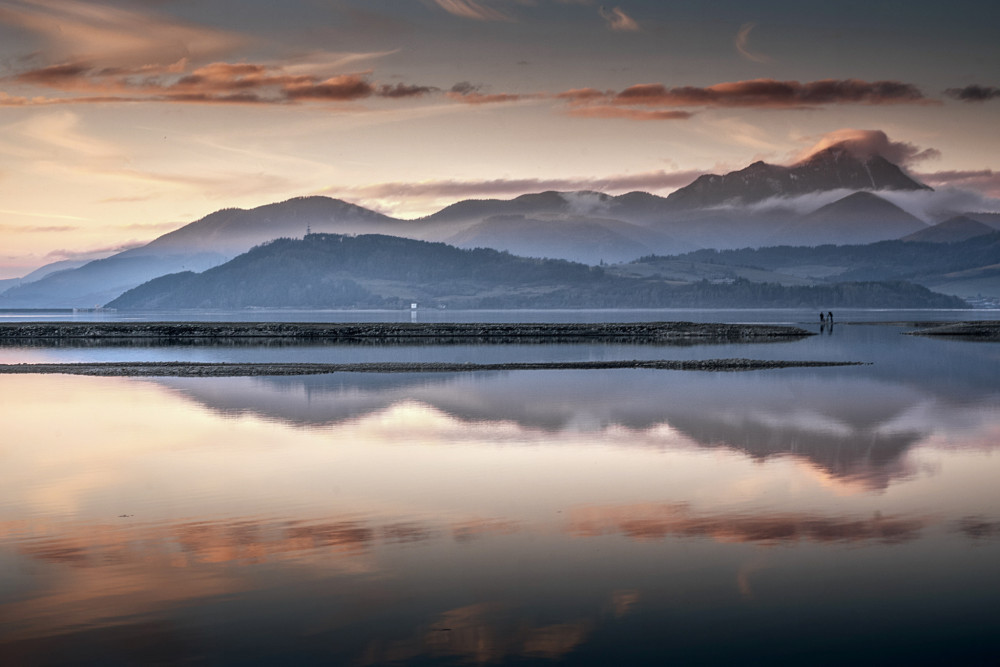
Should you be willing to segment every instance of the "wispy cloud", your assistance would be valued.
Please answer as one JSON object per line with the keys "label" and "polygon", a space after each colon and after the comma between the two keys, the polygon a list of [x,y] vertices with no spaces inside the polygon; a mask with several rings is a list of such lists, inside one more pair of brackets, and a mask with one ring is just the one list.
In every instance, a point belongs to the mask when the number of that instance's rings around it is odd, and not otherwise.
{"label": "wispy cloud", "polygon": [[129,65],[135,67],[152,64],[167,64],[186,58],[197,61],[221,56],[245,45],[250,41],[246,36],[222,30],[187,23],[153,13],[132,11],[115,6],[71,0],[8,0],[0,4],[0,23],[20,28],[35,33],[47,41],[43,56],[54,62],[87,62],[97,67]]}
{"label": "wispy cloud", "polygon": [[860,156],[877,154],[892,162],[907,167],[931,159],[940,158],[940,151],[934,148],[922,148],[908,142],[892,141],[884,131],[844,128],[825,134],[812,147],[800,154],[799,159],[805,159],[811,155],[837,144],[842,145]]}
{"label": "wispy cloud", "polygon": [[30,211],[6,209],[0,209],[0,214],[36,218],[61,220],[84,221],[89,221],[89,218],[64,214],[48,213],[36,211]]}
{"label": "wispy cloud", "polygon": [[682,110],[656,110],[638,109],[608,105],[572,107],[566,113],[571,116],[585,118],[622,119],[646,121],[665,120],[686,120],[693,116],[694,112]]}
{"label": "wispy cloud", "polygon": [[[16,233],[59,233],[81,230],[81,226],[71,225],[51,225],[47,226],[25,225],[0,224],[0,231]],[[39,216],[43,218],[48,216]]]}
{"label": "wispy cloud", "polygon": [[915,172],[916,177],[935,188],[950,187],[963,188],[973,190],[993,198],[1000,198],[1000,172],[989,169],[982,169],[978,170],[950,170],[931,172]]}
{"label": "wispy cloud", "polygon": [[82,250],[58,249],[48,252],[44,257],[49,260],[74,259],[95,259],[107,256],[145,245],[149,241],[128,241],[128,242],[107,246],[103,246]]}
{"label": "wispy cloud", "polygon": [[[369,97],[410,98],[432,91],[432,87],[407,84],[376,84],[367,73],[343,73],[342,69],[362,61],[384,57],[398,51],[360,52],[319,52],[280,62],[231,62],[217,59],[252,43],[246,36],[203,26],[190,24],[149,12],[132,11],[106,5],[65,0],[0,0],[0,22],[38,35],[47,42],[43,50],[22,62],[36,65],[0,80],[0,106],[51,106],[77,104],[155,102],[213,104],[289,104],[303,101],[340,103]],[[39,95],[31,89],[45,89],[59,93]]]}
{"label": "wispy cloud", "polygon": [[625,32],[633,32],[641,30],[639,24],[625,12],[622,8],[617,6],[609,10],[602,6],[599,11],[602,18],[607,22],[608,26],[611,30]]}
{"label": "wispy cloud", "polygon": [[595,178],[591,177],[542,179],[538,178],[471,180],[437,180],[418,182],[391,182],[355,187],[333,187],[326,189],[322,193],[333,196],[375,201],[417,199],[450,200],[479,197],[516,196],[526,193],[552,190],[563,191],[597,191],[612,194],[619,194],[634,191],[663,192],[670,191],[688,184],[705,172],[698,170],[669,171],[657,171],[615,175]]}
{"label": "wispy cloud", "polygon": [[946,96],[965,102],[983,102],[998,98],[1000,98],[1000,87],[978,85],[977,83],[960,88],[950,88],[945,91]]}
{"label": "wispy cloud", "polygon": [[482,21],[508,21],[513,20],[509,16],[477,0],[434,0],[438,6],[453,15],[463,18]]}
{"label": "wispy cloud", "polygon": [[770,57],[752,51],[749,46],[749,37],[752,30],[756,27],[755,23],[750,22],[742,25],[738,31],[734,41],[734,45],[739,54],[746,59],[754,62],[763,63],[767,63],[773,61]]}
{"label": "wispy cloud", "polygon": [[88,135],[80,130],[80,118],[69,110],[61,110],[33,116],[22,122],[10,127],[11,133],[16,133],[36,144],[51,148],[55,148],[79,156],[95,159],[113,159],[121,155],[118,147]]}

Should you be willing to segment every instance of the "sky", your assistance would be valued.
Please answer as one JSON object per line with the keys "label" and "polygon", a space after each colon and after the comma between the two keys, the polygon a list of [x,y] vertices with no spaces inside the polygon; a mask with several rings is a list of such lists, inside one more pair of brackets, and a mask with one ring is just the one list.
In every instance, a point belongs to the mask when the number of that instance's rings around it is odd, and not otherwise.
{"label": "sky", "polygon": [[1000,62],[1000,5],[982,0],[790,2],[619,0],[307,0],[132,0],[126,1],[0,0],[0,278],[17,277],[52,261],[103,256],[150,240],[221,208],[256,206],[305,195],[327,195],[404,218],[424,216],[460,199],[513,196],[550,189],[667,194],[704,173],[725,173],[759,160],[788,165],[829,141],[849,137],[870,142],[938,191],[966,193],[979,208],[993,210],[1000,195]]}

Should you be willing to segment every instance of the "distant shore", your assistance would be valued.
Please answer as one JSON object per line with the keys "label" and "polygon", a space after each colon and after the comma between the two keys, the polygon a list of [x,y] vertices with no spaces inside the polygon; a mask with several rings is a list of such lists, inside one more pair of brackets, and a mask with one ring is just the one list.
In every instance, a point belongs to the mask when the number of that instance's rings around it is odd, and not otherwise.
{"label": "distant shore", "polygon": [[291,363],[217,363],[195,362],[111,362],[89,363],[33,363],[0,365],[0,374],[63,374],[97,376],[149,377],[235,377],[309,375],[339,373],[439,373],[500,371],[634,369],[729,372],[786,368],[848,366],[863,365],[863,362],[758,360],[737,358],[733,359],[685,360],[678,361],[658,360],[563,362],[523,362],[485,364],[471,363],[425,363],[391,362],[333,364]]}
{"label": "distant shore", "polygon": [[907,335],[940,337],[982,342],[1000,341],[1000,320],[977,320],[973,321],[898,321],[872,322],[853,322],[849,324],[862,325],[875,325],[909,327],[915,330],[906,332]]}
{"label": "distant shore", "polygon": [[98,342],[129,340],[154,340],[198,343],[222,340],[243,339],[258,341],[281,339],[336,343],[377,343],[438,344],[451,342],[493,344],[612,342],[687,344],[694,342],[760,342],[801,338],[816,334],[800,327],[775,325],[672,322],[616,323],[392,323],[170,322],[19,322],[0,324],[0,342],[76,340]]}

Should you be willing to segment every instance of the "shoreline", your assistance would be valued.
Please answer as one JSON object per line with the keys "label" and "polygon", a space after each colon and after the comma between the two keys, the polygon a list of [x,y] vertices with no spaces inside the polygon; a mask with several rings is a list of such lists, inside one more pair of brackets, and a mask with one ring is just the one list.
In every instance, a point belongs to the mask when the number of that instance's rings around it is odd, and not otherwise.
{"label": "shoreline", "polygon": [[71,341],[110,342],[123,340],[205,342],[224,340],[266,341],[280,339],[332,343],[376,343],[439,344],[451,342],[494,344],[517,343],[632,342],[641,343],[706,342],[758,342],[804,338],[816,334],[800,327],[780,325],[673,322],[609,323],[360,323],[208,322],[124,322],[105,323],[83,322],[19,322],[0,324],[0,343],[30,341]]}
{"label": "shoreline", "polygon": [[561,362],[517,362],[488,364],[433,362],[384,362],[329,364],[297,363],[223,363],[201,362],[109,362],[0,364],[0,374],[62,374],[113,377],[242,377],[310,375],[341,373],[441,373],[507,371],[639,369],[726,372],[792,368],[833,367],[868,365],[868,362],[846,361],[793,361],[732,358],[700,360],[652,360]]}

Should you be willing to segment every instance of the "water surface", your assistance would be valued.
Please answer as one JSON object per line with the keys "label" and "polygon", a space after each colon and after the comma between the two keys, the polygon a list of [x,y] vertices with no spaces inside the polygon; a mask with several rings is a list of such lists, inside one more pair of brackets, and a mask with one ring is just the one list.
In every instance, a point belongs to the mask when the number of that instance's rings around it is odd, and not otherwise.
{"label": "water surface", "polygon": [[203,359],[208,360],[532,360],[609,358],[847,358],[873,362],[872,366],[721,373],[633,370],[180,379],[1,376],[0,396],[4,435],[0,448],[0,662],[7,664],[521,664],[948,663],[989,664],[995,661],[1000,587],[1000,345],[906,337],[898,327],[837,325],[833,332],[786,344],[694,346],[514,346],[214,348],[1,348],[5,364],[21,360]]}

